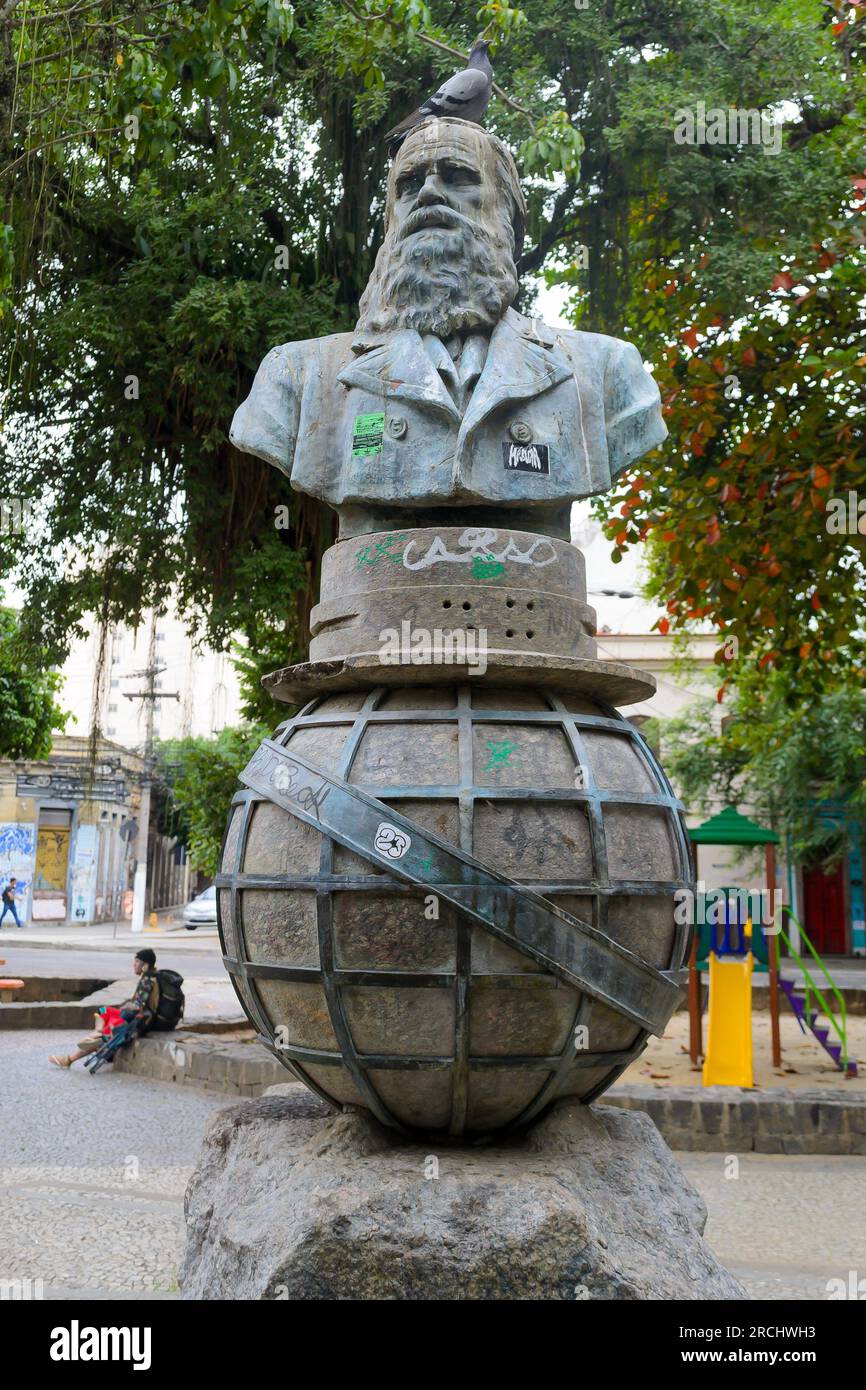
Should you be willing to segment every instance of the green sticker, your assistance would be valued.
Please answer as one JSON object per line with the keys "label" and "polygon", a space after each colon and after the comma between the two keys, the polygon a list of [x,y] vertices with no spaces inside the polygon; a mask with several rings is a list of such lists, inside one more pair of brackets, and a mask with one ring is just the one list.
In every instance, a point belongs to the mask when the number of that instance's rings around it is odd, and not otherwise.
{"label": "green sticker", "polygon": [[382,452],[385,421],[385,413],[366,413],[357,416],[354,423],[352,447],[352,458],[377,454]]}

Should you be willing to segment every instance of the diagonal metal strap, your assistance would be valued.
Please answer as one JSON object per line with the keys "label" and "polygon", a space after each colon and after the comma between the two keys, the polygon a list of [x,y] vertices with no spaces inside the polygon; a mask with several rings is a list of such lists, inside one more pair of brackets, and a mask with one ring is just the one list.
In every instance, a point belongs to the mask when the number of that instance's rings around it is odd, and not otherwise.
{"label": "diagonal metal strap", "polygon": [[248,787],[402,881],[430,890],[510,947],[527,956],[566,983],[600,1000],[652,1033],[661,1035],[680,996],[682,971],[661,972],[599,930],[561,910],[530,889],[498,873],[376,799],[272,740],[265,740],[239,778]]}

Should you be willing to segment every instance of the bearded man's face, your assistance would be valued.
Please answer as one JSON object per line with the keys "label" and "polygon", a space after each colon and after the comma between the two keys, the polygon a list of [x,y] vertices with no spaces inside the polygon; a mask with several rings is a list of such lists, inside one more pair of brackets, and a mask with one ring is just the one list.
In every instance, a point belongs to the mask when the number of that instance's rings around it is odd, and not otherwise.
{"label": "bearded man's face", "polygon": [[495,326],[516,294],[518,282],[514,256],[514,237],[509,202],[500,185],[495,150],[479,127],[445,126],[431,120],[410,134],[398,155],[390,182],[385,239],[360,306],[359,331],[382,331],[409,327],[446,338],[457,332]]}

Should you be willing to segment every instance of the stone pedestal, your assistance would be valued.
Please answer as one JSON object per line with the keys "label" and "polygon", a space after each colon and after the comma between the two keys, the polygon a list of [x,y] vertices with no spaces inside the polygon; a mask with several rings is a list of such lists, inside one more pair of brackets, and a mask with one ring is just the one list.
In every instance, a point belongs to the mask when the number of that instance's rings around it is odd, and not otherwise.
{"label": "stone pedestal", "polygon": [[748,1297],[702,1239],[707,1212],[646,1115],[561,1101],[531,1130],[476,1147],[402,1141],[363,1110],[332,1116],[320,1101],[290,1085],[219,1114],[211,1123],[186,1199],[188,1242],[181,1280],[185,1299],[242,1300],[740,1300]]}
{"label": "stone pedestal", "polygon": [[[295,703],[332,693],[390,685],[486,677],[490,682],[514,688],[534,687],[541,683],[560,692],[585,693],[618,705],[646,699],[655,692],[654,680],[620,663],[597,659],[596,614],[586,601],[585,561],[579,549],[559,539],[508,528],[442,526],[370,534],[339,542],[324,554],[319,602],[311,613],[310,662],[273,672],[263,683],[277,701]],[[477,668],[478,649],[483,650],[484,673]]]}

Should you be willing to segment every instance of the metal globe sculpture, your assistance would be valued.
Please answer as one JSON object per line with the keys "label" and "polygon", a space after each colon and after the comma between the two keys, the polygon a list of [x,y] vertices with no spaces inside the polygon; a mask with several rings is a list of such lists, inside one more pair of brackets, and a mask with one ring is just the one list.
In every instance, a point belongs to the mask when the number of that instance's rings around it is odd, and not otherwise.
{"label": "metal globe sculpture", "polygon": [[[685,963],[687,927],[675,925],[673,893],[689,880],[688,851],[679,805],[654,755],[636,728],[605,703],[548,690],[513,689],[470,680],[462,684],[363,690],[316,699],[280,728],[258,757],[261,790],[245,789],[235,797],[218,880],[219,915],[225,961],[247,1015],[289,1070],[330,1102],[364,1106],[388,1125],[456,1136],[529,1123],[559,1096],[593,1100],[646,1045],[650,993]],[[531,917],[536,899],[564,912],[564,957],[579,965],[568,919],[582,923],[581,940],[616,943],[638,986],[623,999],[611,971],[597,971],[591,993],[550,970],[544,915]],[[462,881],[443,845],[470,859],[528,891],[527,901]],[[357,790],[375,807],[368,830],[352,822],[355,801],[335,807],[334,833],[322,832],[328,800],[340,783]],[[334,777],[334,786],[306,797],[296,774],[313,767]],[[509,934],[522,911],[542,950],[529,956]],[[485,921],[481,892],[500,921]],[[670,1013],[677,991],[669,987],[661,1010]]]}

